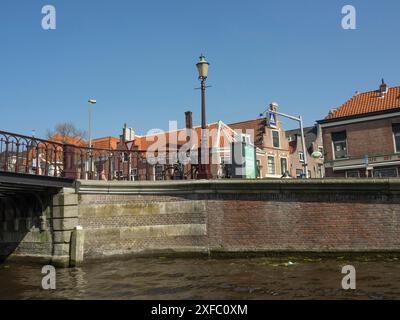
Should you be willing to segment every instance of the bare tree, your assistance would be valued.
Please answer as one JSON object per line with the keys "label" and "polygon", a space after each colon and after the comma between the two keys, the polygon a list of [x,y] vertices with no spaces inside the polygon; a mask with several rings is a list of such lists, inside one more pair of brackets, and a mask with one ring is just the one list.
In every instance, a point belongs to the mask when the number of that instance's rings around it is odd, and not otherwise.
{"label": "bare tree", "polygon": [[53,130],[49,129],[47,129],[46,134],[47,139],[48,139],[58,134],[62,136],[63,143],[66,143],[66,137],[73,137],[78,138],[78,141],[82,141],[86,139],[87,135],[86,131],[77,128],[73,123],[69,122],[65,122],[63,123],[59,123],[55,126]]}

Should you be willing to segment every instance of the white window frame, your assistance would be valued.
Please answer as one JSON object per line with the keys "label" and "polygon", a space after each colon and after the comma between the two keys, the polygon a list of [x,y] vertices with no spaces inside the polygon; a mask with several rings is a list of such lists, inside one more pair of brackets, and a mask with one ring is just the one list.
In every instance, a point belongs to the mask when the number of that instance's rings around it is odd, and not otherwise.
{"label": "white window frame", "polygon": [[[275,159],[276,157],[272,155],[267,155],[267,174],[270,175],[276,175],[276,163]],[[269,158],[272,158],[273,160],[274,171],[272,174],[270,171]]]}
{"label": "white window frame", "polygon": [[297,152],[299,153],[299,161],[300,163],[304,163],[305,161],[304,156],[304,152],[302,151]]}
{"label": "white window frame", "polygon": [[394,153],[400,153],[400,150],[397,150],[396,144],[396,140],[395,133],[392,128],[393,146],[394,144]]}
{"label": "white window frame", "polygon": [[[280,157],[280,166],[281,172],[283,171],[282,168],[282,159],[285,159],[286,161],[286,171],[290,172],[289,171],[289,167],[288,158],[286,157]],[[282,175],[286,173],[284,172],[283,172]]]}
{"label": "white window frame", "polygon": [[251,136],[248,134],[243,134],[242,137],[242,142],[246,143],[247,144],[251,144]]}
{"label": "white window frame", "polygon": [[[276,149],[280,149],[281,147],[280,131],[278,130],[271,130],[272,143],[272,147]],[[274,146],[274,134],[272,133],[277,132],[278,134],[278,147]]]}

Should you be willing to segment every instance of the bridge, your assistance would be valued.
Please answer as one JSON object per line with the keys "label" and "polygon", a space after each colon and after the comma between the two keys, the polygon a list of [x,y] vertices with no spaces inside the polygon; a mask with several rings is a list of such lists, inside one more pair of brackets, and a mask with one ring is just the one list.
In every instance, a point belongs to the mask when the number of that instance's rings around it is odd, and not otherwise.
{"label": "bridge", "polygon": [[72,139],[51,139],[46,140],[4,131],[0,131],[0,259],[4,259],[11,255],[23,255],[27,252],[41,255],[45,252],[50,260],[64,264],[70,256],[71,231],[76,225],[65,225],[66,219],[77,217],[66,214],[77,201],[73,194],[76,180],[93,181],[136,181],[181,180],[196,179],[198,168],[197,163],[180,164],[177,160],[177,154],[166,151],[156,151],[149,159],[144,151],[127,149],[123,143],[121,149],[113,149],[89,148],[84,143],[76,144],[67,143]]}

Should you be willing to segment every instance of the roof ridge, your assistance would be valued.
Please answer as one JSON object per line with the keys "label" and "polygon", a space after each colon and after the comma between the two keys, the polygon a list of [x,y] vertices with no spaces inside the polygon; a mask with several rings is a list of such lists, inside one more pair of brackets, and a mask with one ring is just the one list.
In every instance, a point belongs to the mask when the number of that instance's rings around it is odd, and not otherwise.
{"label": "roof ridge", "polygon": [[233,125],[247,122],[261,120],[265,119],[264,117],[262,118],[257,118],[255,119],[242,121],[230,123],[229,125]]}
{"label": "roof ridge", "polygon": [[[358,95],[363,94],[365,94],[373,92],[379,92],[379,89],[374,89],[376,90],[371,90],[363,92],[358,93]],[[388,86],[388,90],[397,89],[395,88],[400,88],[400,85],[397,85],[392,87]],[[357,96],[356,94],[355,97]]]}
{"label": "roof ridge", "polygon": [[[142,138],[152,136],[157,136],[157,135],[170,133],[177,132],[189,129],[185,127],[181,127],[183,128],[179,128],[172,130],[168,130],[166,131],[162,129],[156,128],[158,131],[158,129],[162,131],[158,132],[155,132],[151,134],[137,135],[134,136]],[[207,123],[207,127],[209,127],[213,125],[217,125],[218,124],[218,120],[217,122]],[[201,129],[201,125],[195,125],[197,126],[193,126],[192,129]]]}

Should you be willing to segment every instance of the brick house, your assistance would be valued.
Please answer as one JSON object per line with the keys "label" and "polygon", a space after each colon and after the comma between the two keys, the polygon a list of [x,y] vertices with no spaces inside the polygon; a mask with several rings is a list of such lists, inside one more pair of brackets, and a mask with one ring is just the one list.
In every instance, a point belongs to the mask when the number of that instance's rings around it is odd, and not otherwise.
{"label": "brick house", "polygon": [[[229,124],[229,127],[235,130],[241,130],[244,132],[248,131],[250,133],[252,142],[257,146],[260,151],[257,156],[257,160],[261,169],[261,178],[281,178],[284,173],[290,169],[290,160],[289,143],[287,139],[281,121],[277,115],[275,125],[270,125],[265,117],[253,120],[252,120]],[[271,108],[275,108],[275,112],[277,107],[271,104]]]}
{"label": "brick house", "polygon": [[400,86],[390,88],[383,81],[378,90],[362,93],[357,93],[348,101],[336,110],[332,110],[324,120],[317,121],[322,126],[323,135],[323,142],[325,153],[325,169],[327,177],[399,177],[400,171]]}
{"label": "brick house", "polygon": [[[305,143],[307,152],[308,174],[310,178],[324,178],[324,154],[321,127],[317,123],[315,126],[304,128]],[[300,129],[286,131],[286,136],[289,141],[290,157],[290,168],[289,172],[292,177],[299,178],[304,171],[304,153],[303,149]],[[321,152],[322,157],[317,159],[311,156],[312,154],[317,151]]]}
{"label": "brick house", "polygon": [[[213,159],[211,167],[211,171],[213,178],[228,178],[232,177],[231,159],[232,159],[231,149],[232,143],[243,141],[254,147],[255,151],[257,178],[281,178],[284,173],[289,170],[289,145],[280,121],[277,119],[275,127],[269,126],[266,118],[260,118],[231,124],[226,124],[222,121],[207,124],[207,128],[209,132],[209,146],[211,155]],[[175,131],[170,131],[148,135],[134,135],[134,148],[142,152],[146,152],[157,141],[161,139],[168,142],[165,146],[166,150],[174,149],[178,150],[187,142],[186,137],[188,130],[192,130],[197,138],[192,140],[192,150],[197,150],[201,144],[201,126],[192,126],[192,116],[191,112],[186,112],[185,116],[186,124],[185,128],[178,129]],[[171,167],[172,163],[167,163],[167,165],[156,165],[154,169],[156,178],[158,172],[165,172],[167,167]],[[183,170],[183,177],[187,179],[190,175],[189,168],[184,167]],[[123,134],[120,138],[119,148],[124,148]],[[170,143],[171,137],[179,137],[173,144]],[[171,178],[173,179],[174,172],[171,168]]]}
{"label": "brick house", "polygon": [[[148,150],[158,151],[165,154],[165,163],[158,163],[153,167],[155,179],[188,179],[193,178],[193,168],[191,164],[196,165],[198,162],[198,151],[201,145],[201,126],[192,126],[192,112],[186,112],[186,126],[177,130],[143,135],[134,134],[134,148],[148,156]],[[211,172],[213,178],[228,178],[232,177],[232,158],[231,149],[232,143],[237,143],[241,141],[245,138],[247,143],[255,148],[255,156],[259,163],[258,170],[263,166],[261,164],[262,160],[258,157],[264,158],[265,153],[252,143],[251,137],[244,132],[242,137],[240,130],[235,130],[231,127],[222,121],[207,124],[208,145],[210,154]],[[170,161],[170,155],[174,153],[181,157],[182,147],[188,148],[188,143],[190,143],[190,147],[186,154],[190,149],[190,159],[189,163],[179,165],[178,161]],[[123,134],[121,138],[120,146],[123,147]],[[163,141],[158,147],[155,147],[157,143]],[[258,172],[258,177],[262,176],[262,172]]]}

